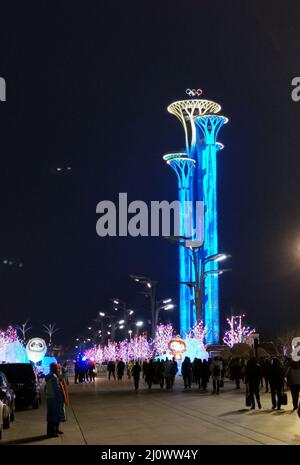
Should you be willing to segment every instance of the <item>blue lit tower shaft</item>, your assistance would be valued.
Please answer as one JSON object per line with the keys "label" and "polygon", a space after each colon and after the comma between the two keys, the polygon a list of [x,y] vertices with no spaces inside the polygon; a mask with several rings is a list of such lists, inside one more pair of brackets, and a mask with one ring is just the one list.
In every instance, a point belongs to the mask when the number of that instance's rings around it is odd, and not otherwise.
{"label": "blue lit tower shaft", "polygon": [[[178,184],[178,194],[180,205],[180,215],[179,236],[189,237],[191,235],[193,226],[193,209],[192,205],[193,197],[193,174],[195,161],[185,156],[185,154],[179,154],[179,157],[172,157],[172,155],[165,156],[167,162],[177,174]],[[192,297],[190,288],[185,284],[180,284],[179,290],[180,310],[180,333],[184,338],[194,322],[195,318],[191,298]],[[192,265],[188,251],[185,247],[179,246],[179,282],[189,282],[193,281],[193,274]]]}
{"label": "blue lit tower shaft", "polygon": [[[216,154],[220,146],[216,141],[218,133],[223,124],[227,122],[227,118],[219,115],[205,115],[194,120],[198,129],[197,146],[197,180],[198,188],[197,198],[203,200],[204,204],[204,248],[202,252],[202,259],[212,256],[218,253],[218,226],[217,203],[217,161]],[[207,328],[207,339],[208,343],[219,343],[219,298],[218,275],[211,273],[206,273],[204,284],[204,305],[205,324]],[[205,265],[204,271],[217,270],[218,266],[216,262],[208,261]]]}

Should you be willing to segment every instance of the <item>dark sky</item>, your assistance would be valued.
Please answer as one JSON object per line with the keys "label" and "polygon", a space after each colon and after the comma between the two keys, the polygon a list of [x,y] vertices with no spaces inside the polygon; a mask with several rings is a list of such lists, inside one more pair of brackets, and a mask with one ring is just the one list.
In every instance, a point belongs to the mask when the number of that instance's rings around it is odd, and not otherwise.
{"label": "dark sky", "polygon": [[[61,329],[57,336],[58,341],[69,341],[81,333],[98,311],[108,307],[108,298],[118,296],[145,313],[147,304],[129,278],[129,273],[145,274],[158,279],[160,297],[177,297],[177,249],[162,238],[118,238],[100,239],[96,234],[96,204],[103,199],[116,200],[119,192],[128,192],[129,200],[174,200],[177,196],[175,176],[162,162],[161,155],[168,151],[182,149],[184,145],[183,131],[178,121],[165,110],[172,100],[184,98],[186,87],[202,87],[205,97],[222,103],[222,113],[231,119],[218,138],[226,145],[218,160],[218,188],[220,249],[232,254],[231,271],[221,278],[221,314],[223,321],[232,308],[247,313],[247,318],[266,338],[274,337],[281,328],[300,324],[300,103],[291,102],[291,78],[300,75],[300,3],[296,0],[225,0],[104,2],[98,1],[8,2],[1,6],[0,47],[0,75],[7,81],[7,102],[0,104],[0,144],[1,164],[0,197],[0,257],[18,258],[25,264],[22,270],[2,268],[0,274],[0,327],[30,318],[34,327],[34,334],[40,334],[42,323],[56,322]],[[72,174],[57,175],[52,170],[63,163],[72,165]]]}

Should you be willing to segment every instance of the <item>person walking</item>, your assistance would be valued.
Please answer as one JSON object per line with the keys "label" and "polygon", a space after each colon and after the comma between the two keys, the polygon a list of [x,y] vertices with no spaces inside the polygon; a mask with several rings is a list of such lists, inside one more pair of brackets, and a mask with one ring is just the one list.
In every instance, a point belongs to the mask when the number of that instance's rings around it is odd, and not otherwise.
{"label": "person walking", "polygon": [[88,363],[88,369],[89,379],[91,382],[95,382],[95,374],[96,368],[95,363],[91,358]]}
{"label": "person walking", "polygon": [[145,379],[147,372],[148,366],[148,362],[145,360],[142,365],[142,369],[143,379]]}
{"label": "person walking", "polygon": [[191,388],[192,372],[192,366],[190,358],[186,356],[182,364],[181,371],[183,377],[184,383],[184,389]]}
{"label": "person walking", "polygon": [[210,376],[209,367],[207,360],[204,359],[202,363],[202,388],[205,392],[207,390],[207,386],[209,381]]}
{"label": "person walking", "polygon": [[202,368],[202,360],[197,358],[195,358],[193,362],[193,373],[194,381],[198,386],[199,390],[201,386]]}
{"label": "person walking", "polygon": [[169,390],[171,389],[172,385],[173,366],[173,362],[167,358],[164,364],[164,367],[163,376],[166,382],[166,389]]}
{"label": "person walking", "polygon": [[245,383],[248,388],[251,401],[251,409],[255,409],[255,398],[257,403],[258,408],[261,409],[260,395],[259,391],[260,387],[261,373],[261,369],[255,357],[251,357],[247,364],[245,368]]}
{"label": "person walking", "polygon": [[75,363],[75,367],[74,368],[75,372],[75,376],[74,383],[77,384],[79,380],[80,370],[80,361],[77,359]]}
{"label": "person walking", "polygon": [[154,361],[152,358],[149,362],[149,363],[145,380],[148,385],[148,388],[151,389],[154,380],[155,374],[155,366]]}
{"label": "person walking", "polygon": [[131,379],[132,371],[132,369],[134,365],[132,361],[128,361],[127,366],[127,373],[128,379]]}
{"label": "person walking", "polygon": [[47,403],[47,437],[59,437],[59,434],[63,434],[63,432],[59,430],[59,425],[61,421],[65,421],[64,400],[64,392],[60,383],[59,378],[60,374],[58,369],[58,365],[54,363],[50,363],[50,370],[49,374],[45,378],[45,388]]}
{"label": "person walking", "polygon": [[289,387],[291,392],[293,404],[293,409],[294,411],[298,409],[299,403],[300,381],[300,364],[299,360],[298,362],[291,360],[291,361],[285,373],[285,377],[287,378],[287,384]]}
{"label": "person walking", "polygon": [[122,381],[122,379],[124,375],[125,367],[125,363],[121,360],[120,360],[117,365],[117,375],[118,381]]}
{"label": "person walking", "polygon": [[136,361],[132,368],[132,377],[133,375],[135,391],[137,391],[139,387],[140,375],[141,371],[141,367],[138,362],[139,361]]}
{"label": "person walking", "polygon": [[171,386],[173,387],[175,380],[176,375],[178,371],[178,364],[175,358],[173,358],[172,361],[171,378]]}
{"label": "person walking", "polygon": [[220,391],[220,387],[221,375],[223,367],[222,361],[216,356],[212,362],[210,366],[210,372],[212,376],[213,384],[213,390],[212,394],[216,394],[218,395]]}
{"label": "person walking", "polygon": [[61,375],[62,379],[67,387],[69,384],[69,382],[67,370],[67,362],[64,362],[61,367]]}
{"label": "person walking", "polygon": [[240,389],[241,370],[242,368],[241,360],[238,358],[233,358],[230,366],[231,379],[235,381],[236,387],[236,389]]}
{"label": "person walking", "polygon": [[265,384],[265,392],[268,393],[269,391],[269,376],[270,364],[270,360],[268,359],[263,359],[261,366],[262,370],[262,381],[264,378]]}
{"label": "person walking", "polygon": [[107,364],[108,378],[110,381],[111,375],[112,375],[115,381],[116,377],[115,376],[115,362],[113,361],[109,361],[108,366]]}
{"label": "person walking", "polygon": [[272,405],[272,409],[281,410],[281,396],[283,391],[284,381],[284,371],[282,367],[278,358],[274,357],[271,361],[271,364],[269,370],[269,380],[271,392]]}

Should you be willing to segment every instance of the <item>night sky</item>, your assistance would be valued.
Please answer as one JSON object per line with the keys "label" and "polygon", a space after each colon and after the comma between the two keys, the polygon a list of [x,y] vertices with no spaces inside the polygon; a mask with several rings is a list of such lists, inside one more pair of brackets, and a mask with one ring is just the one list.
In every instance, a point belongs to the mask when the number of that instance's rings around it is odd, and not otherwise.
{"label": "night sky", "polygon": [[[7,102],[0,102],[0,133],[1,175],[0,188],[0,258],[16,258],[24,263],[23,269],[2,267],[0,271],[0,327],[30,319],[34,327],[32,334],[40,335],[42,324],[56,322],[61,331],[57,333],[56,341],[69,343],[78,335],[83,335],[87,326],[100,310],[109,308],[109,297],[119,297],[145,316],[148,303],[129,277],[129,273],[144,274],[157,279],[159,297],[178,297],[177,248],[162,238],[99,238],[96,234],[96,204],[102,200],[117,200],[118,192],[127,192],[130,200],[173,200],[177,198],[176,176],[162,161],[162,153],[185,148],[183,129],[175,117],[167,113],[166,108],[171,101],[184,99],[186,87],[203,88],[203,97],[221,103],[223,113],[231,121],[220,131],[219,140],[226,144],[218,159],[219,249],[232,254],[231,271],[220,278],[221,317],[223,322],[232,309],[245,312],[249,323],[255,326],[265,339],[274,338],[283,329],[300,324],[300,104],[291,100],[291,79],[300,75],[300,2],[295,0],[133,1],[97,1],[28,2],[7,2],[1,5],[0,48],[0,74],[7,82]],[[56,174],[55,167],[72,166],[72,172]]]}

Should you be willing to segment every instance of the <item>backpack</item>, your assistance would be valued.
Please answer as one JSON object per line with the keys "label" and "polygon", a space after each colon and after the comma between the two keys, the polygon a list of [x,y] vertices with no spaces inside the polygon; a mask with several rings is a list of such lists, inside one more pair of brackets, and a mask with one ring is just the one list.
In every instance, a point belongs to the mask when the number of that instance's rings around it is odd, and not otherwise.
{"label": "backpack", "polygon": [[219,377],[220,375],[220,367],[217,365],[215,365],[213,369],[213,376],[215,377]]}

